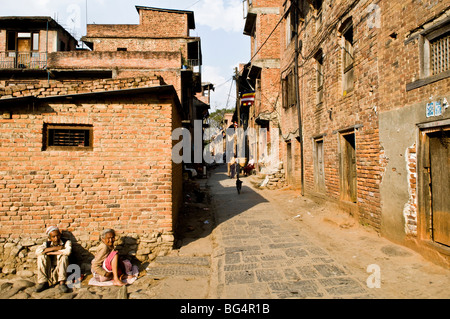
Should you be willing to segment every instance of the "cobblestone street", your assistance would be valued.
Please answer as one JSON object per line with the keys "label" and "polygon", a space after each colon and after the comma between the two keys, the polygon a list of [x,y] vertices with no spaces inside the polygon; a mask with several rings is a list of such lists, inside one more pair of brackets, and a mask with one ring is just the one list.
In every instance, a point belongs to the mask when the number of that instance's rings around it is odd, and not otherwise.
{"label": "cobblestone street", "polygon": [[241,195],[237,195],[234,185],[235,180],[223,179],[223,174],[217,173],[211,178],[212,191],[217,206],[216,217],[217,226],[215,240],[217,244],[213,257],[215,274],[218,278],[217,297],[222,298],[333,298],[338,297],[361,298],[369,298],[373,297],[364,285],[352,276],[343,265],[339,264],[323,249],[316,243],[310,240],[295,227],[292,221],[287,221],[283,219],[277,206],[246,186]]}
{"label": "cobblestone street", "polygon": [[[222,298],[449,298],[450,271],[425,260],[415,252],[384,239],[374,232],[359,225],[345,213],[340,211],[333,212],[333,207],[315,203],[292,192],[261,190],[256,188],[255,177],[244,178],[244,186],[241,195],[237,195],[234,185],[235,181],[228,178],[222,168],[218,168],[209,181],[216,207],[215,249],[213,255],[213,269],[218,283],[215,297]],[[381,277],[380,288],[368,288],[367,280],[372,273],[366,270],[371,263],[379,267]],[[329,212],[321,219],[320,212]],[[314,220],[313,224],[307,222]]]}

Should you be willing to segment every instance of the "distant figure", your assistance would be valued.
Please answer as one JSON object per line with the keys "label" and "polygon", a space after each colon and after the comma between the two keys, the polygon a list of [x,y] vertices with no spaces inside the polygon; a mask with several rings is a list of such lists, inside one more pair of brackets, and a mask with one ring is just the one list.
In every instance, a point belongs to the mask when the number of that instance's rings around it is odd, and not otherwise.
{"label": "distant figure", "polygon": [[236,182],[236,186],[238,193],[239,194],[240,194],[242,186],[242,182],[243,183],[239,178],[239,177],[238,175]]}
{"label": "distant figure", "polygon": [[67,268],[69,265],[69,256],[72,250],[72,244],[70,240],[64,239],[61,238],[61,233],[58,227],[52,226],[47,228],[46,233],[49,239],[36,249],[37,261],[37,277],[38,285],[35,290],[37,292],[41,292],[49,287],[59,281],[59,288],[61,292],[66,293],[70,291],[66,284],[67,276]]}
{"label": "distant figure", "polygon": [[230,164],[230,178],[234,179],[234,178],[236,174],[237,169],[236,168],[238,164],[237,165],[236,158],[233,156],[230,161],[229,166]]}
{"label": "distant figure", "polygon": [[91,270],[96,280],[100,282],[103,282],[112,280],[115,286],[122,286],[126,284],[121,279],[130,279],[134,276],[131,275],[132,264],[127,260],[122,260],[119,256],[118,251],[114,249],[115,237],[115,231],[112,229],[105,229],[100,236],[101,242],[96,253],[94,260],[92,260],[92,265]]}
{"label": "distant figure", "polygon": [[252,172],[255,168],[254,164],[254,160],[252,158],[244,168],[244,173],[246,176],[251,175]]}

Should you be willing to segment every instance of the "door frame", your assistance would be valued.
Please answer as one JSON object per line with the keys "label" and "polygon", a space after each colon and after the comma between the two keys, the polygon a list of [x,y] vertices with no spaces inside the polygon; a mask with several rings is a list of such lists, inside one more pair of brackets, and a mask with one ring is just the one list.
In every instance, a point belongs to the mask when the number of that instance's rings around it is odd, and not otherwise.
{"label": "door frame", "polygon": [[433,240],[433,227],[432,222],[433,218],[432,209],[432,201],[430,187],[431,180],[430,169],[431,164],[430,157],[430,147],[429,142],[430,138],[429,134],[443,130],[450,130],[450,119],[428,123],[417,124],[418,130],[418,152],[417,161],[418,183],[418,217],[417,222],[418,238],[427,242],[445,254],[450,254],[450,247]]}
{"label": "door frame", "polygon": [[[340,131],[338,136],[339,138],[339,164],[340,186],[340,200],[353,203],[357,203],[358,195],[358,187],[357,178],[358,180],[357,171],[357,152],[356,137],[356,133],[355,129],[346,130]],[[354,198],[352,198],[350,182],[347,188],[345,181],[349,179],[345,176],[346,171],[345,167],[345,157],[347,157],[346,145],[348,143],[345,137],[349,135],[353,135],[354,139],[355,165],[355,181]]]}
{"label": "door frame", "polygon": [[[324,142],[324,136],[320,136],[320,137],[313,138],[313,156],[314,162],[313,160],[314,166],[314,187],[316,192],[322,193],[326,193],[325,172],[325,163],[324,155],[325,157]],[[318,143],[322,143],[322,164],[319,164],[318,159]],[[321,166],[323,174],[322,175],[322,180],[320,177],[318,173],[319,169],[319,165]]]}
{"label": "door frame", "polygon": [[285,178],[289,186],[294,184],[293,169],[293,163],[292,154],[293,156],[292,147],[292,141],[291,140],[287,141],[286,142],[286,165]]}

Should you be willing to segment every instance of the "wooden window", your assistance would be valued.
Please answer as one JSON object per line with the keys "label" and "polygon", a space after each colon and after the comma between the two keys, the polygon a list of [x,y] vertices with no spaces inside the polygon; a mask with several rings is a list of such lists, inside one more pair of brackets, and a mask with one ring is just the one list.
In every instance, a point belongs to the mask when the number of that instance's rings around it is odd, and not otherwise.
{"label": "wooden window", "polygon": [[313,5],[315,10],[316,22],[316,30],[318,30],[321,28],[322,24],[322,15],[323,9],[322,11],[323,4],[323,0],[315,0]]}
{"label": "wooden window", "polygon": [[295,38],[296,32],[298,30],[295,30],[297,23],[297,18],[296,20],[297,15],[295,13],[295,8],[291,7],[289,12],[286,16],[286,45],[289,45],[294,38]]}
{"label": "wooden window", "polygon": [[39,51],[39,33],[33,33],[32,46],[32,50],[35,51]]}
{"label": "wooden window", "polygon": [[16,49],[16,32],[8,31],[7,39],[8,41],[7,46],[7,50],[10,51],[15,51]]}
{"label": "wooden window", "polygon": [[38,51],[39,49],[39,32],[22,32],[8,31],[7,36],[7,51],[17,51],[21,52]]}
{"label": "wooden window", "polygon": [[93,125],[64,125],[46,124],[44,127],[44,150],[92,150],[93,146]]}
{"label": "wooden window", "polygon": [[323,103],[323,87],[324,83],[323,68],[323,54],[321,50],[319,50],[319,52],[315,55],[316,65],[316,87],[317,105],[319,105]]}
{"label": "wooden window", "polygon": [[353,28],[351,24],[346,27],[343,33],[343,91],[344,95],[352,91],[354,87],[354,59],[353,36]]}
{"label": "wooden window", "polygon": [[283,107],[285,108],[289,108],[295,105],[296,105],[295,81],[295,77],[293,71],[290,71],[288,75],[284,78],[282,82],[283,100]]}
{"label": "wooden window", "polygon": [[420,69],[420,78],[425,79],[429,77],[443,74],[448,76],[450,69],[450,23],[447,23],[438,28],[431,28],[431,30],[424,30],[419,36]]}
{"label": "wooden window", "polygon": [[430,48],[430,75],[436,75],[443,72],[450,70],[450,32],[448,32],[434,39],[429,42]]}

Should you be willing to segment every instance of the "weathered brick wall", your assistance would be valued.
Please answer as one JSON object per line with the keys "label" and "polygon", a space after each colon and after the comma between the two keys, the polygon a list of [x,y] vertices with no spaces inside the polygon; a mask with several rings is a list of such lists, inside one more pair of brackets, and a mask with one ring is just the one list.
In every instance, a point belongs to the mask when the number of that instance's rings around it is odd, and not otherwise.
{"label": "weathered brick wall", "polygon": [[149,10],[140,10],[140,25],[124,25],[116,24],[112,25],[90,24],[87,25],[87,38],[103,38],[111,37],[115,38],[121,34],[126,34],[129,38],[140,37],[157,38],[184,37],[188,37],[187,15],[165,12],[161,12]]}
{"label": "weathered brick wall", "polygon": [[95,37],[97,38],[91,38],[94,43],[94,51],[102,52],[103,51],[117,51],[118,48],[124,48],[128,51],[137,51],[144,52],[148,51],[163,52],[182,52],[184,57],[187,55],[186,50],[186,41],[184,38],[176,39],[170,39],[166,38],[156,39],[147,37],[133,38],[118,38],[117,35],[115,37],[105,38]]}
{"label": "weathered brick wall", "polygon": [[7,48],[6,32],[6,30],[0,30],[0,52],[5,52]]}
{"label": "weathered brick wall", "polygon": [[[306,16],[299,32],[303,45],[299,62],[300,97],[302,110],[305,171],[305,191],[316,194],[316,186],[314,180],[314,138],[319,136],[324,138],[324,162],[326,193],[329,197],[339,201],[341,197],[340,184],[338,130],[353,127],[358,124],[363,125],[355,133],[357,149],[358,198],[357,203],[361,219],[377,228],[379,227],[379,154],[377,119],[372,107],[376,104],[377,94],[371,93],[377,86],[376,39],[378,28],[369,29],[366,22],[368,1],[360,1],[353,7],[354,1],[340,1],[339,5],[328,6],[325,1],[323,8],[323,22],[321,26],[316,24],[314,9],[308,4],[304,5]],[[352,92],[344,95],[342,87],[342,38],[338,31],[340,24],[351,15],[354,27],[355,87]],[[286,26],[284,22],[280,29],[283,52],[281,66],[282,76],[286,75],[293,62],[294,42],[286,43]],[[324,95],[322,104],[317,104],[317,87],[316,62],[314,56],[320,48],[323,52]],[[281,110],[282,133],[294,132],[298,126],[296,107]],[[301,167],[297,164],[296,170]]]}
{"label": "weathered brick wall", "polygon": [[[252,55],[254,62],[263,59],[279,59],[280,55],[280,32],[272,32],[278,22],[281,15],[270,13],[271,14],[259,13],[256,22],[256,43],[253,37],[251,42],[252,48]],[[273,8],[277,8],[280,6],[278,5]],[[272,35],[270,37],[268,36],[272,33]],[[264,46],[261,45],[265,42]]]}
{"label": "weathered brick wall", "polygon": [[140,10],[140,23],[148,32],[149,36],[162,37],[185,37],[189,36],[188,22],[188,18],[187,14],[183,13],[178,13],[168,12],[149,10]]}
{"label": "weathered brick wall", "polygon": [[[279,11],[282,1],[254,1],[250,10],[257,14],[254,33],[251,39],[251,48],[252,64],[262,69],[255,88],[256,92],[255,104],[249,109],[249,127],[254,128],[258,133],[261,126],[254,121],[259,117],[266,120],[270,118],[269,125],[269,132],[267,136],[268,142],[268,154],[261,149],[257,149],[256,159],[260,159],[264,156],[271,155],[270,135],[274,132],[278,133],[278,121],[276,109],[281,105],[281,87],[279,63],[280,56],[279,37],[279,33],[272,32],[280,18]],[[278,148],[278,156],[272,158],[269,166],[268,163],[260,164],[258,168],[261,172],[265,174],[269,173],[270,182],[267,185],[270,189],[285,186],[284,173],[283,167],[278,164],[282,159]]]}
{"label": "weathered brick wall", "polygon": [[[67,231],[77,245],[76,254],[80,262],[93,257],[89,250],[97,245],[100,232],[106,228],[114,228],[122,239],[121,250],[141,260],[145,260],[171,248],[173,241],[173,214],[178,213],[181,189],[181,168],[173,165],[171,158],[172,143],[171,136],[173,127],[180,125],[180,117],[172,96],[147,94],[139,96],[102,97],[67,100],[38,101],[31,105],[25,102],[13,108],[12,119],[0,119],[0,222],[0,252],[4,253],[0,266],[10,270],[13,265],[18,269],[35,267],[33,252],[37,244],[44,239],[43,232],[47,226],[56,225]],[[44,123],[61,124],[89,124],[94,126],[93,151],[42,151]],[[34,87],[15,92],[14,88],[5,88],[6,96],[46,95],[69,94],[75,87],[65,88],[58,84],[44,88]],[[91,82],[91,88],[102,87],[101,91],[132,87],[137,79]],[[155,79],[141,79],[140,87],[155,86]],[[85,83],[78,86],[75,92],[82,94],[89,85]],[[11,253],[12,244],[21,248]],[[90,267],[86,263],[85,270]]]}
{"label": "weathered brick wall", "polygon": [[112,69],[116,68],[123,69],[166,69],[170,68],[177,69],[181,69],[181,56],[180,52],[120,52],[75,51],[71,52],[60,52],[49,54],[49,60],[48,62],[49,68],[56,69],[85,69]]}
{"label": "weathered brick wall", "polygon": [[261,89],[258,95],[260,98],[258,102],[255,106],[255,114],[266,113],[273,113],[276,109],[278,105],[281,105],[282,96],[281,95],[280,74],[280,70],[277,68],[264,68],[261,72]]}
{"label": "weathered brick wall", "polygon": [[[406,241],[407,238],[432,240],[424,221],[432,217],[425,215],[425,211],[419,211],[418,200],[424,193],[418,188],[421,168],[417,166],[420,155],[420,134],[416,124],[420,123],[441,121],[450,118],[448,111],[443,110],[442,115],[427,118],[425,112],[427,103],[441,100],[450,97],[450,78],[444,78],[410,90],[406,86],[424,78],[420,74],[421,67],[420,46],[419,37],[409,39],[415,32],[424,30],[432,24],[443,20],[448,17],[450,7],[447,1],[385,1],[380,4],[380,8],[382,16],[382,26],[378,45],[380,53],[379,58],[380,93],[378,107],[380,115],[380,127],[382,127],[380,143],[384,153],[379,158],[383,169],[381,186],[382,192],[382,205],[386,235],[398,241]],[[396,187],[391,186],[394,180]]]}

